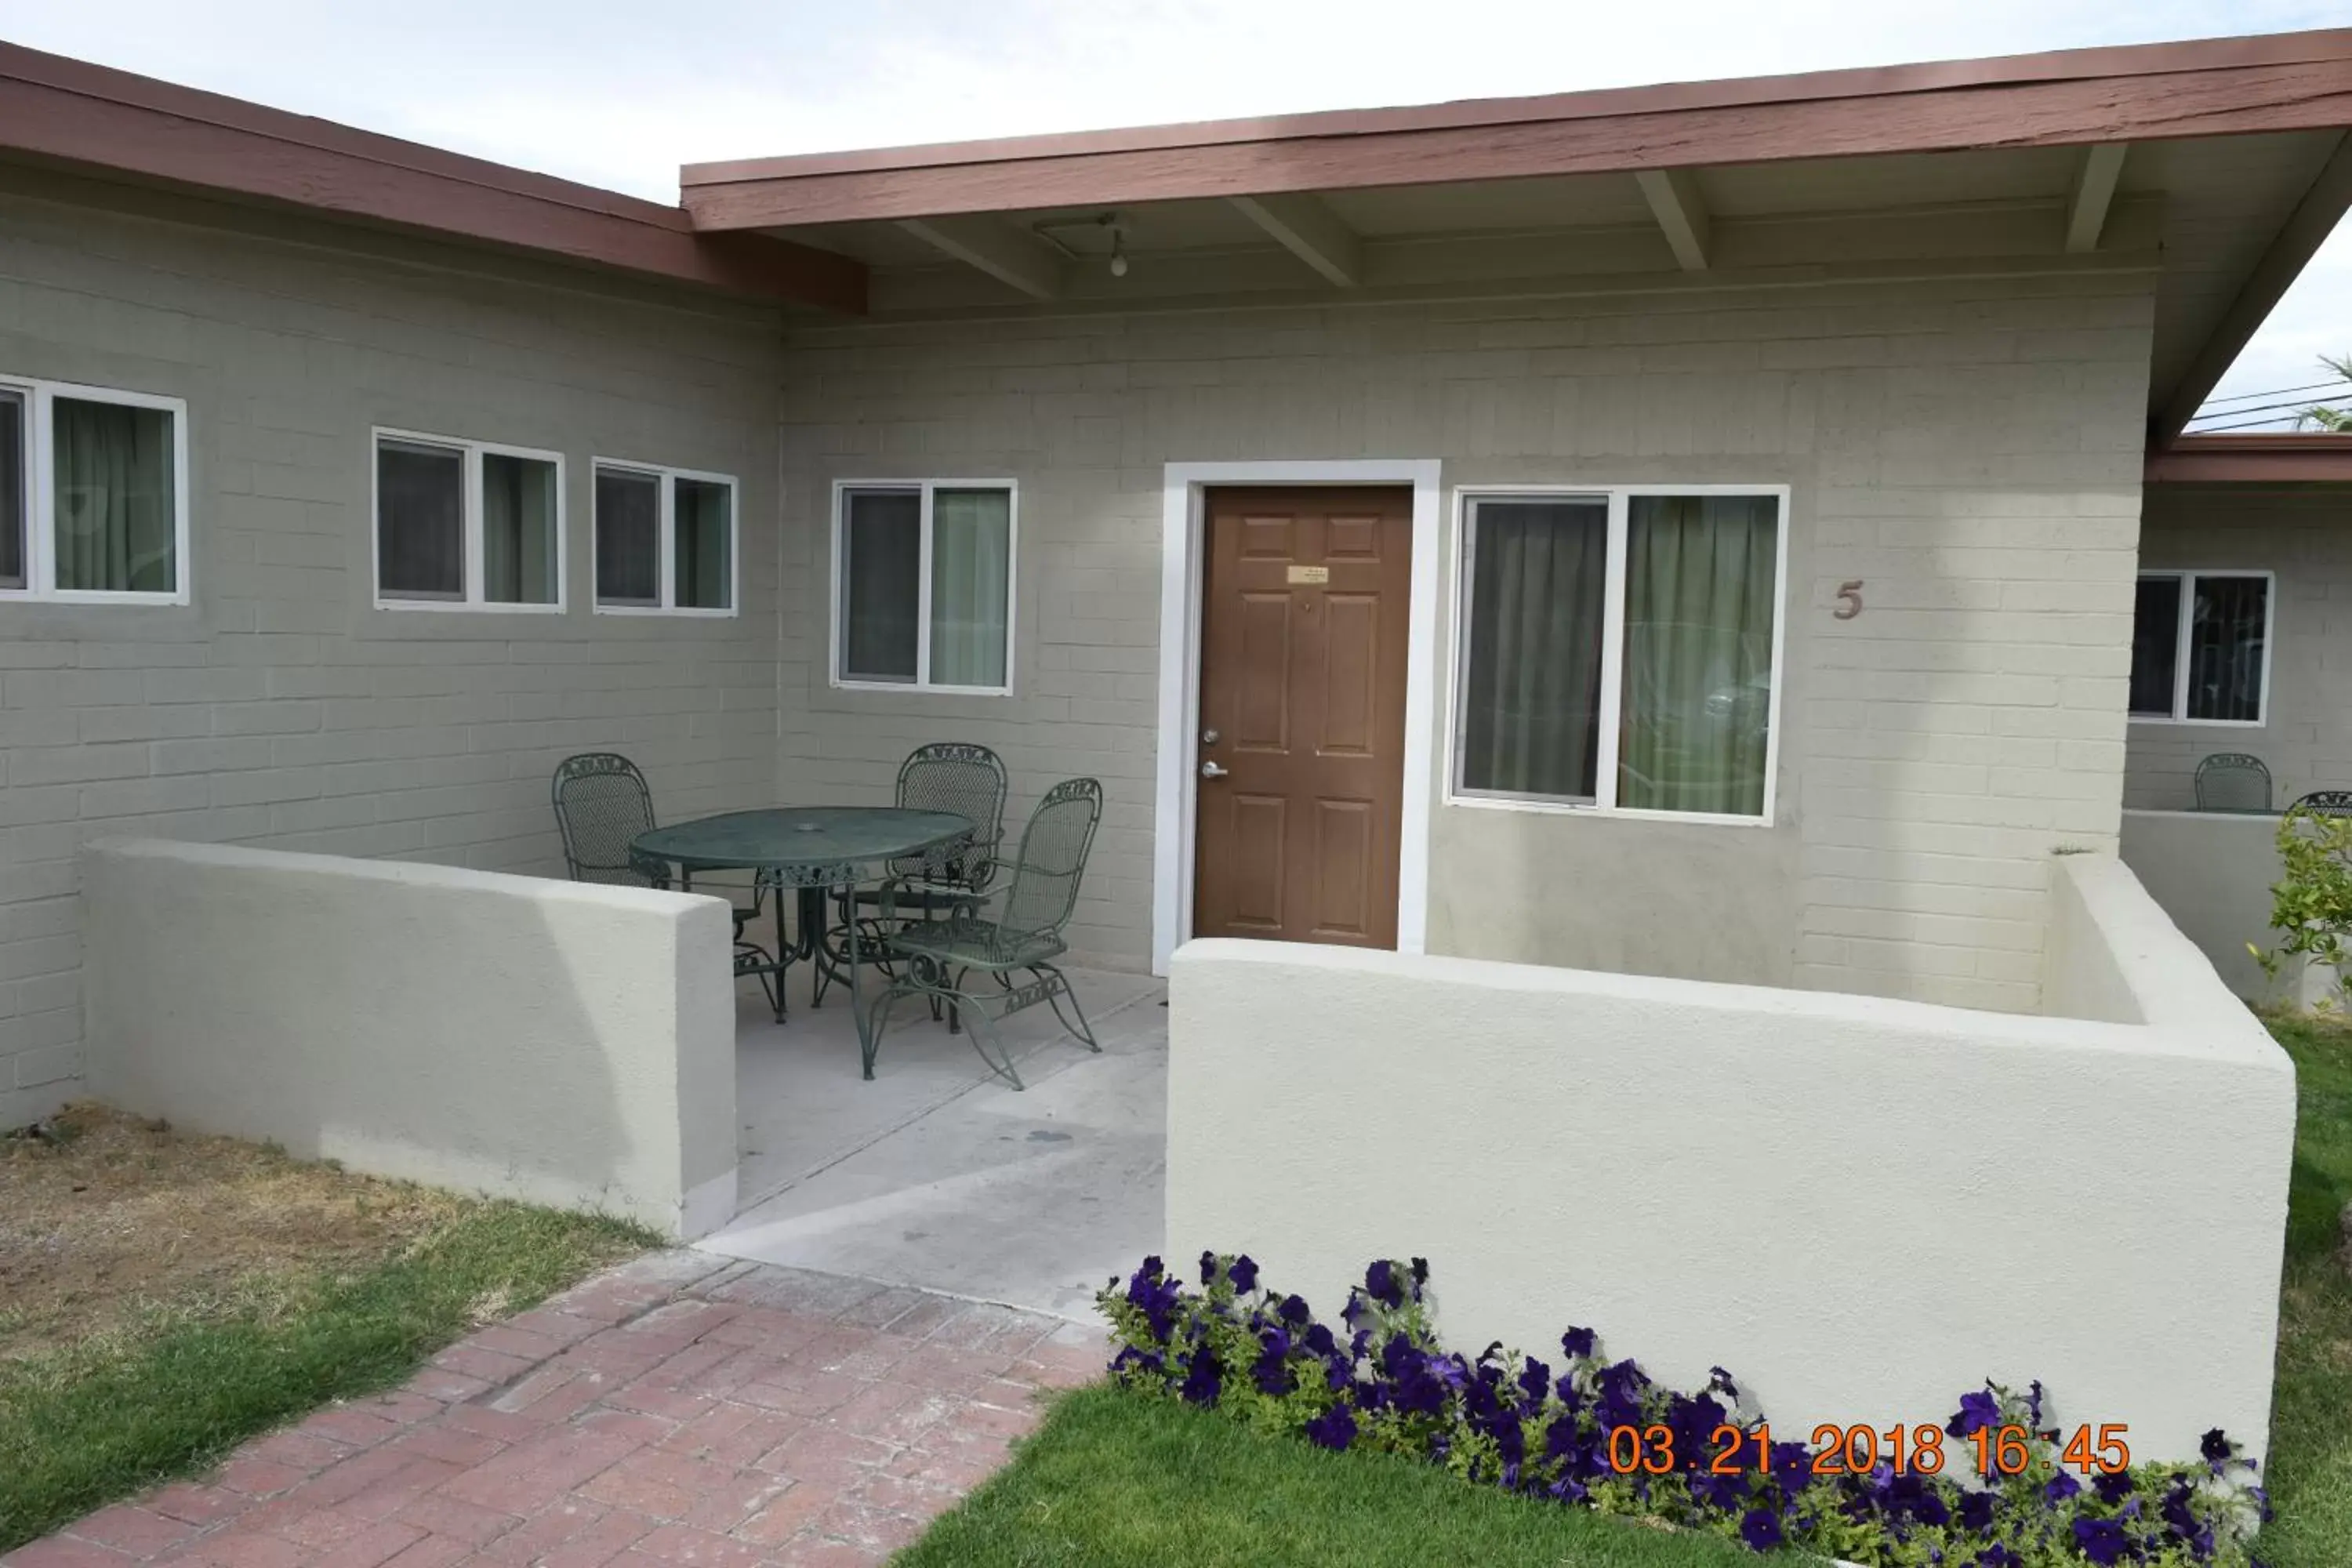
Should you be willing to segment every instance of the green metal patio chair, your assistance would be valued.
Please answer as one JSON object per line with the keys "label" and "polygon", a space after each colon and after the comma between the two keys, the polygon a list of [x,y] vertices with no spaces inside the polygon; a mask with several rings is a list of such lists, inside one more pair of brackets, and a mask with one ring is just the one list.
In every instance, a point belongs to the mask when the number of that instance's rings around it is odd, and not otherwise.
{"label": "green metal patio chair", "polygon": [[[1053,960],[1066,950],[1063,933],[1072,913],[1101,812],[1102,786],[1092,777],[1064,781],[1048,791],[1028,820],[994,919],[983,917],[981,898],[967,899],[944,919],[904,924],[891,933],[889,951],[900,962],[884,995],[864,1066],[868,1076],[893,1005],[902,997],[923,997],[948,1006],[951,1028],[962,1026],[984,1061],[1019,1089],[1024,1087],[997,1026],[1003,1019],[1040,1002],[1049,1003],[1064,1027],[1094,1051],[1100,1051],[1074,992]],[[899,880],[882,885],[882,921],[892,924]],[[975,973],[995,982],[993,990],[967,984]],[[1016,972],[1030,977],[1016,985]]]}
{"label": "green metal patio chair", "polygon": [[[835,894],[839,922],[827,934],[828,947],[845,963],[843,940],[848,920],[858,918],[860,943],[870,952],[885,955],[877,963],[886,975],[891,973],[887,938],[900,923],[942,917],[988,892],[997,873],[1008,784],[1005,766],[992,749],[974,743],[945,742],[923,744],[908,754],[898,771],[893,800],[900,808],[947,813],[965,817],[974,825],[971,851],[945,867],[927,872],[917,860],[892,864],[888,873],[901,884],[895,891],[894,920],[886,921],[877,917],[882,896],[877,888]],[[814,1000],[821,1002],[831,977],[821,966],[815,984]]]}
{"label": "green metal patio chair", "polygon": [[[640,769],[626,756],[614,752],[589,752],[568,757],[554,770],[551,797],[569,877],[576,881],[648,888],[667,885],[632,864],[629,846],[637,836],[657,826],[648,785]],[[734,971],[739,977],[751,973],[758,978],[772,1009],[777,1002],[775,984],[767,951],[744,934],[761,912],[764,889],[755,880],[749,889],[752,900],[748,907],[732,902],[741,886],[727,887],[734,927]]]}
{"label": "green metal patio chair", "polygon": [[2229,752],[2210,754],[2198,764],[2193,780],[2197,810],[2212,812],[2264,813],[2271,809],[2273,778],[2261,758],[2247,753]]}

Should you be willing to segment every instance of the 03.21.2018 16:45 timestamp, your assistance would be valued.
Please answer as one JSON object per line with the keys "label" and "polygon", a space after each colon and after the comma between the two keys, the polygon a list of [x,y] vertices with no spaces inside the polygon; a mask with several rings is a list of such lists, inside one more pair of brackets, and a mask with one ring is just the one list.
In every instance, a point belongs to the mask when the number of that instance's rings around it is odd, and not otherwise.
{"label": "03.21.2018 16:45 timestamp", "polygon": [[[1948,1428],[1941,1423],[1897,1424],[1886,1428],[1824,1423],[1814,1428],[1809,1447],[1811,1472],[1815,1476],[1867,1475],[1884,1462],[1898,1474],[1937,1474],[1957,1462],[1989,1479],[2021,1474],[2030,1466],[2032,1432],[2016,1424],[1979,1428],[1948,1443]],[[1643,1426],[1619,1425],[1609,1434],[1608,1458],[1614,1473],[1664,1475],[1678,1469],[1699,1468],[1718,1476],[1771,1468],[1773,1442],[1769,1423],[1746,1428],[1719,1425],[1696,1465],[1675,1451],[1675,1433],[1663,1423]],[[2078,1426],[2061,1450],[2060,1462],[2088,1476],[2128,1470],[2132,1461],[2124,1423]]]}

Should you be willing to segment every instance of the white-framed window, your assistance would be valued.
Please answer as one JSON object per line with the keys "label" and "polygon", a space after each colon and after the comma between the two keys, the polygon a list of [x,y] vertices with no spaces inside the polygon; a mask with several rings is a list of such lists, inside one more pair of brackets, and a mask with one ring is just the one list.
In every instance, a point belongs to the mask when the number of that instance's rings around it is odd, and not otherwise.
{"label": "white-framed window", "polygon": [[378,607],[555,613],[564,608],[565,543],[562,457],[554,452],[380,427],[373,430],[372,460],[375,598]]}
{"label": "white-framed window", "polygon": [[598,458],[593,463],[593,608],[599,614],[667,614],[720,616],[735,615],[739,563],[737,481],[730,476]]}
{"label": "white-framed window", "polygon": [[835,685],[1002,695],[1011,691],[1017,556],[1016,487],[1008,479],[841,481],[835,488],[833,680]]}
{"label": "white-framed window", "polygon": [[1454,804],[1651,816],[1687,821],[1769,824],[1774,810],[1789,493],[1786,486],[1654,486],[1467,489],[1460,493],[1457,631],[1449,800]]}
{"label": "white-framed window", "polygon": [[186,604],[189,515],[185,402],[180,398],[0,374],[0,597],[93,604]]}
{"label": "white-framed window", "polygon": [[2265,723],[2276,583],[2273,572],[2257,570],[2143,571],[2137,577],[2127,708],[2132,722],[2256,727]]}

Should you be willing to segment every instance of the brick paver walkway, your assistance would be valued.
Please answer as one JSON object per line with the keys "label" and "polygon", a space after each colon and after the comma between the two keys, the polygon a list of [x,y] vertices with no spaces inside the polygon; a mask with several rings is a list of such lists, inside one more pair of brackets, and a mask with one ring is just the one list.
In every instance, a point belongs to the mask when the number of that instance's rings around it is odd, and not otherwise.
{"label": "brick paver walkway", "polygon": [[1103,1333],[1044,1317],[838,1278],[671,1251],[635,1261],[453,1346],[400,1391],[330,1407],[242,1447],[210,1476],[105,1510],[2,1559],[7,1568],[114,1568],[149,1563],[247,1568],[443,1568],[460,1563],[582,1568],[685,1563],[710,1568],[878,1563],[1005,1459],[1010,1440],[1035,1424],[1038,1390],[1086,1382],[1104,1365]]}

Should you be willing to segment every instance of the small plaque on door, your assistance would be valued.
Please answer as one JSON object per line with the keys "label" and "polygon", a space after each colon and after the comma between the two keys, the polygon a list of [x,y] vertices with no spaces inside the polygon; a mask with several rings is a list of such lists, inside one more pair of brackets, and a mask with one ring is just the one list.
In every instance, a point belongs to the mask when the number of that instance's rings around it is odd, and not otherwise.
{"label": "small plaque on door", "polygon": [[1324,565],[1303,565],[1292,564],[1287,569],[1287,582],[1291,585],[1328,584],[1329,569]]}

